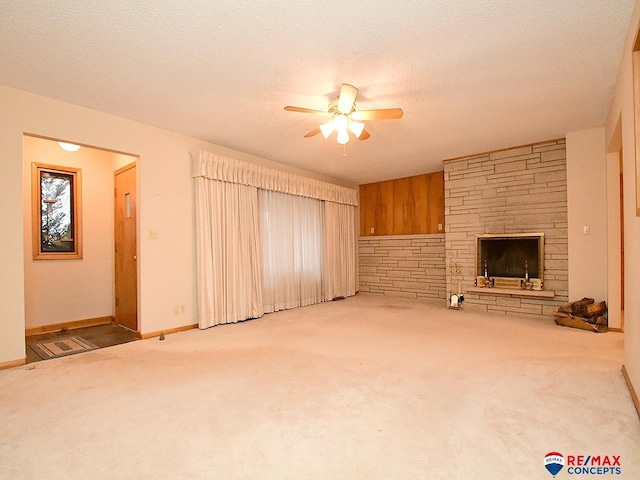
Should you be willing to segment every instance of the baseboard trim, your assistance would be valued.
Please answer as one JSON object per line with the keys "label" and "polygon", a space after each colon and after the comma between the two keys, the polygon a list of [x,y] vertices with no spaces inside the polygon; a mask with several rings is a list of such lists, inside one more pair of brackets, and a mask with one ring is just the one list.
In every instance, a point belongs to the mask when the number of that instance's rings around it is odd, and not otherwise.
{"label": "baseboard trim", "polygon": [[626,383],[632,398],[637,413],[640,419],[640,400],[634,388],[627,371],[625,366],[623,364],[622,368],[622,372]]}
{"label": "baseboard trim", "polygon": [[138,339],[146,339],[155,337],[159,337],[162,334],[167,335],[189,330],[197,328],[199,324],[193,324],[191,325],[187,325],[164,330],[160,331],[146,333],[142,333],[138,332]]}
{"label": "baseboard trim", "polygon": [[29,328],[25,329],[25,335],[30,336],[48,333],[52,333],[67,330],[71,330],[85,327],[94,326],[112,323],[114,320],[114,316],[104,316],[102,317],[98,317],[73,321],[52,324]]}
{"label": "baseboard trim", "polygon": [[28,362],[27,361],[26,357],[23,359],[16,360],[0,363],[0,370],[2,370],[16,367],[24,365]]}
{"label": "baseboard trim", "polygon": [[622,333],[623,333],[623,330],[620,328],[613,328],[609,327],[608,330],[609,332]]}

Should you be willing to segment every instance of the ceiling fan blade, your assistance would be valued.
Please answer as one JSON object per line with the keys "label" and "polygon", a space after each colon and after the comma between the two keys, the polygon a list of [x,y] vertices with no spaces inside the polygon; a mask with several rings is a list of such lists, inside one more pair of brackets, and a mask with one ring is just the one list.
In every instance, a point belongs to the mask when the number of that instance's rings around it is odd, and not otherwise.
{"label": "ceiling fan blade", "polygon": [[324,111],[320,111],[301,107],[290,106],[286,106],[283,108],[287,111],[303,113],[322,115],[328,115],[328,112]]}
{"label": "ceiling fan blade", "polygon": [[356,97],[358,92],[357,88],[349,84],[342,84],[339,95],[338,106],[338,110],[343,114],[348,114],[352,111]]}
{"label": "ceiling fan blade", "polygon": [[403,115],[402,109],[398,108],[392,108],[390,109],[379,109],[369,110],[355,111],[350,115],[352,119],[357,121],[374,120],[383,120],[400,119]]}
{"label": "ceiling fan blade", "polygon": [[358,138],[360,140],[365,140],[371,137],[371,134],[365,129],[364,128],[361,134]]}
{"label": "ceiling fan blade", "polygon": [[313,136],[316,135],[321,132],[321,131],[320,127],[318,127],[313,130],[309,132],[305,135],[304,134],[304,138],[308,138]]}

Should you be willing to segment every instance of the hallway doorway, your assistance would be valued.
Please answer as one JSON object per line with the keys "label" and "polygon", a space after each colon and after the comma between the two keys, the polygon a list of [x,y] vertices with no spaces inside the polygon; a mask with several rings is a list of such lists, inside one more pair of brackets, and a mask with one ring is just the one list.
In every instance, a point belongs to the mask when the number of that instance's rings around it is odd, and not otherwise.
{"label": "hallway doorway", "polygon": [[[114,173],[125,166],[136,162],[137,157],[108,150],[29,134],[23,134],[23,204],[25,335],[27,347],[43,335],[66,337],[88,327],[100,326],[91,335],[102,331],[106,338],[92,343],[98,346],[112,344],[106,327],[114,324],[115,315],[114,230]],[[82,254],[74,257],[51,254],[45,256],[35,254],[34,239],[41,241],[34,232],[50,231],[51,221],[67,210],[68,195],[56,191],[51,198],[45,198],[41,185],[38,196],[33,196],[34,185],[38,186],[32,171],[32,164],[44,164],[78,172],[78,195],[71,199],[77,209],[78,228],[72,233],[82,240]],[[59,241],[64,242],[68,235],[61,226]],[[26,348],[31,355],[33,349]],[[45,182],[38,176],[38,182]]]}
{"label": "hallway doorway", "polygon": [[624,331],[625,299],[625,251],[624,230],[624,180],[623,155],[622,148],[620,148],[618,153],[619,163],[619,212],[620,234],[620,296],[619,300],[620,316],[620,327],[621,331]]}
{"label": "hallway doorway", "polygon": [[611,142],[608,146],[606,155],[607,193],[607,280],[608,325],[610,330],[622,332],[624,329],[625,291],[625,250],[624,233],[625,229],[624,214],[624,157],[622,147],[621,119],[618,120]]}

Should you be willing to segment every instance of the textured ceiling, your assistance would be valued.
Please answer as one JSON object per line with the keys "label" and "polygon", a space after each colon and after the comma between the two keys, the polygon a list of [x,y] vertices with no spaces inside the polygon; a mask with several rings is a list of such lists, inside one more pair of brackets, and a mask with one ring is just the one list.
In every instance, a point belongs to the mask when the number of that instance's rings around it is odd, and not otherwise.
{"label": "textured ceiling", "polygon": [[[186,2],[139,0],[86,1],[12,0],[0,2],[0,83],[157,126],[266,158],[342,179],[362,183],[440,170],[443,159],[565,136],[569,132],[603,125],[633,5],[633,0],[565,0],[371,1],[367,2],[275,0],[268,1],[204,0]],[[343,82],[358,86],[357,109],[401,107],[405,114],[401,120],[367,122],[370,140],[348,142],[345,155],[333,136],[327,141],[320,135],[304,140],[303,135],[320,124],[323,117],[283,111],[285,104],[325,110]]]}

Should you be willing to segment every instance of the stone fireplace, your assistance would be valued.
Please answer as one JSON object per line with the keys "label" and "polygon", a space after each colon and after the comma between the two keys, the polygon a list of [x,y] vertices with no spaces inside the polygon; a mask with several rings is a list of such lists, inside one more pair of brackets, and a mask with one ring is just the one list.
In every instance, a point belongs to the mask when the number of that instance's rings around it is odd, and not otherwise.
{"label": "stone fireplace", "polygon": [[[567,218],[566,144],[564,138],[547,142],[473,156],[445,161],[445,256],[447,268],[447,293],[457,293],[459,281],[465,297],[464,310],[549,316],[555,308],[568,302],[568,243]],[[478,255],[476,248],[477,238],[492,238],[507,242],[520,238],[527,239],[524,246],[538,244],[539,253],[519,253],[515,258],[502,256],[492,250],[485,250],[489,277],[496,279],[503,288],[476,287],[479,277],[484,277],[484,261],[482,249]],[[530,279],[539,279],[535,289],[521,289],[521,280],[525,277],[524,260],[529,268]],[[450,272],[455,265],[462,271],[453,284]]]}

